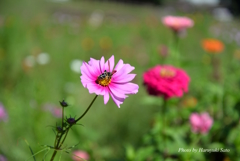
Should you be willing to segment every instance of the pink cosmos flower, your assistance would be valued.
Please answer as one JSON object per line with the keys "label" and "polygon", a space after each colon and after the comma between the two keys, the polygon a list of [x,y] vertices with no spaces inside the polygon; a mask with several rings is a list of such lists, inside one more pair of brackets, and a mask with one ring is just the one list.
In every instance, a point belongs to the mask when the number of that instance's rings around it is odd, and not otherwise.
{"label": "pink cosmos flower", "polygon": [[186,72],[181,69],[175,68],[175,67],[167,65],[163,66],[158,65],[150,69],[143,74],[144,85],[146,86],[147,90],[150,95],[158,96],[162,96],[166,99],[168,99],[174,97],[182,97],[184,92],[188,92],[188,86],[190,79]]}
{"label": "pink cosmos flower", "polygon": [[193,26],[194,24],[193,20],[190,20],[192,19],[185,17],[171,16],[167,16],[162,19],[163,24],[175,31],[177,32],[187,29],[185,28],[189,28]]}
{"label": "pink cosmos flower", "polygon": [[124,65],[123,60],[120,59],[114,69],[114,56],[111,56],[109,60],[106,63],[104,57],[101,58],[101,60],[96,60],[92,58],[91,57],[89,63],[83,62],[83,63],[81,67],[81,71],[82,75],[80,78],[83,85],[83,86],[89,90],[89,93],[94,93],[98,95],[103,95],[104,99],[104,104],[106,104],[109,100],[109,93],[116,105],[119,107],[123,102],[127,96],[127,94],[136,94],[138,91],[139,86],[136,84],[129,82],[133,80],[136,75],[137,74],[128,74],[135,68],[129,64],[125,64]]}
{"label": "pink cosmos flower", "polygon": [[89,160],[89,154],[87,152],[80,150],[76,150],[78,151],[74,151],[72,157],[73,160],[76,161],[80,161]]}
{"label": "pink cosmos flower", "polygon": [[8,115],[4,108],[4,107],[0,102],[0,120],[7,121],[8,117]]}
{"label": "pink cosmos flower", "polygon": [[190,116],[190,122],[192,129],[192,131],[196,133],[197,132],[199,132],[203,134],[207,133],[212,126],[213,122],[213,120],[209,115],[207,112],[205,112],[200,114],[196,113],[192,113]]}

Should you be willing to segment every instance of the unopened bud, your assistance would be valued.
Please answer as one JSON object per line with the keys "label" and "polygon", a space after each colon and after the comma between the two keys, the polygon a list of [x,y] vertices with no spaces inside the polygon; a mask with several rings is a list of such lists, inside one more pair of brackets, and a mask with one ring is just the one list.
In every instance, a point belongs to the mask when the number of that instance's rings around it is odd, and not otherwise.
{"label": "unopened bud", "polygon": [[62,101],[60,101],[60,105],[63,107],[67,107],[68,105],[64,100]]}

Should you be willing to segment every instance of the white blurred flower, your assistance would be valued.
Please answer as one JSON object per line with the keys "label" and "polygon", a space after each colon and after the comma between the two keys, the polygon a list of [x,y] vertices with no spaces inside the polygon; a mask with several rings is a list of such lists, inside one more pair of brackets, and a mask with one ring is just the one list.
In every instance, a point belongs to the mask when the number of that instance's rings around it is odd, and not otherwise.
{"label": "white blurred flower", "polygon": [[240,32],[237,32],[235,36],[235,40],[238,45],[240,44]]}
{"label": "white blurred flower", "polygon": [[213,6],[217,6],[219,4],[220,0],[183,0],[181,1],[186,1],[194,5],[198,5],[199,6],[204,5]]}
{"label": "white blurred flower", "polygon": [[104,15],[102,11],[96,11],[92,13],[89,19],[89,24],[93,26],[94,27],[99,27],[102,23],[104,16]]}
{"label": "white blurred flower", "polygon": [[231,21],[233,18],[232,14],[230,12],[227,8],[217,8],[213,10],[213,17],[219,21],[226,22]]}
{"label": "white blurred flower", "polygon": [[81,73],[81,72],[80,68],[82,64],[82,60],[76,59],[75,59],[71,61],[70,66],[71,70],[77,73]]}
{"label": "white blurred flower", "polygon": [[31,55],[27,56],[24,60],[24,64],[28,67],[33,67],[35,64],[35,60],[34,56]]}
{"label": "white blurred flower", "polygon": [[57,20],[58,23],[62,24],[66,24],[67,23],[68,24],[72,22],[72,16],[69,14],[62,12],[57,12],[53,14],[53,17],[56,21]]}
{"label": "white blurred flower", "polygon": [[49,54],[45,53],[40,53],[37,57],[36,59],[37,63],[41,64],[39,65],[44,65],[48,63],[49,63],[50,59],[50,58]]}

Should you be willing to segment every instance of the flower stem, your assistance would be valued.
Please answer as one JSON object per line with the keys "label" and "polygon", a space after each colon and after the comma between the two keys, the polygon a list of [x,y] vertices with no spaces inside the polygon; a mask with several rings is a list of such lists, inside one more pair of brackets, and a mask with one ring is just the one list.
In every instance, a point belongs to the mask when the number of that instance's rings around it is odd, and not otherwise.
{"label": "flower stem", "polygon": [[64,126],[64,107],[62,107],[62,130]]}
{"label": "flower stem", "polygon": [[212,70],[212,76],[213,80],[217,82],[217,83],[221,83],[221,71],[220,73],[221,69],[220,70],[221,63],[219,57],[216,56],[218,55],[213,55],[211,56]]}
{"label": "flower stem", "polygon": [[174,44],[173,48],[173,52],[172,55],[173,53],[173,57],[174,65],[175,63],[177,67],[179,64],[179,60],[180,62],[179,57],[179,35],[178,31],[174,31],[173,34],[173,40],[174,38],[173,43],[174,43],[173,46]]}
{"label": "flower stem", "polygon": [[[68,134],[70,127],[67,129],[67,131],[59,147],[61,147],[65,140]],[[70,126],[72,126],[71,124]]]}
{"label": "flower stem", "polygon": [[77,122],[82,118],[83,118],[90,108],[96,99],[98,95],[96,95],[86,110],[76,121]]}
{"label": "flower stem", "polygon": [[[66,138],[68,134],[69,130],[74,124],[70,124],[72,125],[67,126],[65,131],[62,133],[61,133],[60,137],[58,135],[58,133],[56,136],[54,145],[54,149],[55,149],[50,160],[51,161],[53,161],[57,153],[57,150],[59,150],[63,144],[66,139]],[[98,95],[96,95],[88,107],[85,111],[75,122],[75,124],[86,115],[86,114],[89,110],[96,99]],[[65,118],[62,118],[62,129],[63,127],[63,119]],[[64,117],[64,114],[62,114],[62,117]],[[60,138],[59,139],[56,138],[58,137]],[[62,140],[63,135],[64,137]],[[56,141],[57,139],[57,143]]]}
{"label": "flower stem", "polygon": [[50,161],[53,161],[57,153],[57,150],[54,150],[54,152],[52,156]]}
{"label": "flower stem", "polygon": [[162,114],[162,126],[163,124],[162,128],[163,142],[164,149],[163,152],[163,158],[165,161],[165,157],[167,152],[166,137],[165,130],[166,119],[165,121],[165,116],[167,104],[167,99],[165,98],[163,98]]}

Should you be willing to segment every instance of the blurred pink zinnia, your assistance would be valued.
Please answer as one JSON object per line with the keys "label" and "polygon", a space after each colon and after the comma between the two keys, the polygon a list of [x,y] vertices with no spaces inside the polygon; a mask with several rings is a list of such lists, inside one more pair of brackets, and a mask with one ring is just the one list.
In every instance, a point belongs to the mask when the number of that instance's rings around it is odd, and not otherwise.
{"label": "blurred pink zinnia", "polygon": [[88,88],[89,92],[90,93],[94,93],[98,95],[103,95],[104,99],[104,104],[106,104],[109,100],[109,94],[110,94],[113,100],[118,107],[121,105],[127,96],[126,94],[136,94],[138,91],[139,86],[136,84],[129,82],[133,80],[136,75],[137,74],[128,74],[135,68],[129,64],[124,64],[122,59],[121,61],[121,58],[114,69],[114,56],[111,56],[111,57],[106,63],[104,57],[101,58],[101,60],[96,60],[92,58],[91,57],[89,63],[83,62],[83,63],[81,67],[81,71],[82,75],[80,78],[82,83],[85,88]]}
{"label": "blurred pink zinnia", "polygon": [[78,151],[74,151],[72,157],[73,160],[76,161],[82,161],[90,159],[89,158],[89,156],[87,152],[80,150],[76,150]]}
{"label": "blurred pink zinnia", "polygon": [[172,16],[167,16],[162,19],[163,24],[175,31],[177,31],[175,32],[181,31],[185,29],[193,26],[194,24],[194,23],[191,19],[186,17]]}
{"label": "blurred pink zinnia", "polygon": [[186,72],[181,69],[176,68],[172,66],[166,66],[168,65],[162,66],[158,65],[150,69],[143,74],[144,84],[147,88],[148,93],[151,95],[159,96],[163,96],[166,100],[167,99],[174,97],[182,97],[184,92],[188,92],[188,86],[190,79]]}
{"label": "blurred pink zinnia", "polygon": [[192,113],[190,116],[190,122],[192,129],[193,132],[199,132],[203,134],[208,132],[211,127],[213,123],[213,119],[210,117],[208,113],[205,112],[200,114],[196,113]]}

